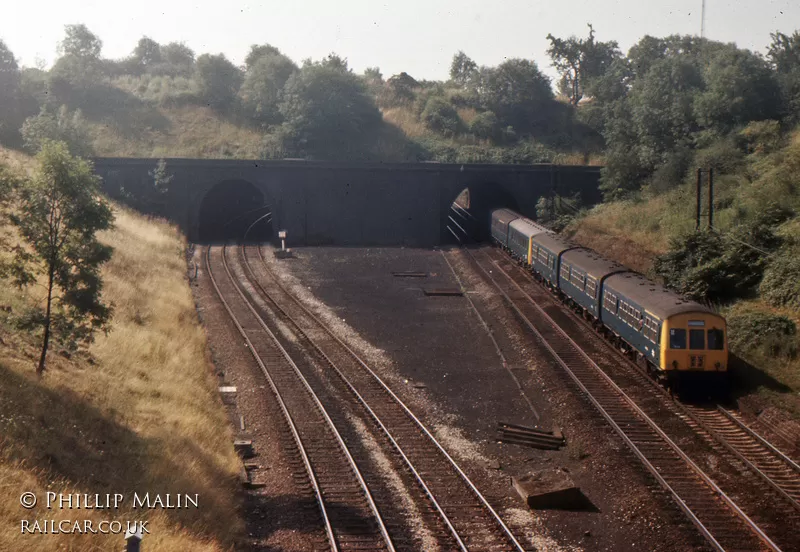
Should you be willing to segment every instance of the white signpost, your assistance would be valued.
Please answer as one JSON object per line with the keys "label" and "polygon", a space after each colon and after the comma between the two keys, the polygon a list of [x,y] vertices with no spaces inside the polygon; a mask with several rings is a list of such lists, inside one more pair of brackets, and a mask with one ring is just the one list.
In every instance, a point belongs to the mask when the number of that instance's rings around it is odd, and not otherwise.
{"label": "white signpost", "polygon": [[281,250],[273,252],[276,258],[288,258],[292,257],[291,250],[285,248],[285,242],[287,235],[287,230],[278,230],[278,236],[281,241]]}

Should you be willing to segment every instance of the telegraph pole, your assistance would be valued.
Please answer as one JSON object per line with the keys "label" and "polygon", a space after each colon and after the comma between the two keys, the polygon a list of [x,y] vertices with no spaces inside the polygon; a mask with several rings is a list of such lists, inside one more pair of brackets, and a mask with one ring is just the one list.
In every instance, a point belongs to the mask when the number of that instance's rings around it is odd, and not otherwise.
{"label": "telegraph pole", "polygon": [[701,0],[701,26],[700,37],[704,39],[705,31],[705,0]]}
{"label": "telegraph pole", "polygon": [[[713,168],[706,169],[698,168],[696,174],[696,208],[695,212],[696,230],[699,230],[701,225],[701,218],[707,216],[708,220],[708,230],[713,229],[714,204],[713,181],[713,177],[714,173]],[[708,211],[705,216],[702,211],[702,189],[703,173],[706,173],[708,190]]]}

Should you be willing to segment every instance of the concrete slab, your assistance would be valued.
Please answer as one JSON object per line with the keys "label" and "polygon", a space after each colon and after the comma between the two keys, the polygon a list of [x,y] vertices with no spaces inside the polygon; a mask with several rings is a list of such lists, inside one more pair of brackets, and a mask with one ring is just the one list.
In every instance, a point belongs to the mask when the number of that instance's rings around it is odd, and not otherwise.
{"label": "concrete slab", "polygon": [[599,511],[596,507],[575,484],[567,473],[559,469],[554,469],[512,478],[513,487],[531,509],[553,509],[577,511]]}

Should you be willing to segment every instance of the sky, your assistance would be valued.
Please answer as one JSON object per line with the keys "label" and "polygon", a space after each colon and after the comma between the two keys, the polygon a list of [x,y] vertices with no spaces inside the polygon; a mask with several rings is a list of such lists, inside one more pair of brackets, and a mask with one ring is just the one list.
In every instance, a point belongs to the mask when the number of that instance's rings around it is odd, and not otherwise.
{"label": "sky", "polygon": [[[480,65],[495,65],[512,56],[535,60],[550,76],[554,74],[546,53],[548,32],[558,37],[587,36],[587,23],[592,23],[598,40],[616,40],[624,52],[644,35],[700,34],[701,0],[597,0],[593,1],[483,0],[285,0],[279,1],[203,0],[138,0],[123,3],[119,0],[7,0],[0,19],[0,35],[23,66],[50,65],[57,56],[57,44],[64,36],[64,24],[83,23],[103,40],[103,57],[118,58],[128,56],[141,36],[146,35],[161,43],[183,41],[197,53],[223,53],[240,65],[252,44],[271,43],[297,62],[309,57],[318,60],[333,51],[348,59],[351,68],[360,73],[365,68],[379,66],[385,77],[404,71],[419,79],[447,79],[452,55],[462,49]],[[780,31],[789,34],[800,28],[800,2],[796,0],[706,0],[705,37],[764,52],[771,32]]]}

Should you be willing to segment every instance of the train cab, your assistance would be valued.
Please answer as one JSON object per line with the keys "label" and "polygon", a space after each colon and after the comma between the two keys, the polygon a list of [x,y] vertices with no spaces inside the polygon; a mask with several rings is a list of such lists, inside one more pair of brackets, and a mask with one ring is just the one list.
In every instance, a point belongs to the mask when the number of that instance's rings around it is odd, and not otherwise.
{"label": "train cab", "polygon": [[662,326],[661,368],[667,371],[684,372],[725,372],[728,367],[727,327],[724,318],[712,312],[700,310],[671,315]]}
{"label": "train cab", "polygon": [[660,375],[674,381],[688,374],[692,377],[724,375],[728,368],[727,332],[724,318],[699,303],[685,299],[636,273],[629,272],[610,275],[603,284],[603,303],[601,318],[603,323],[645,357],[650,367]]}

